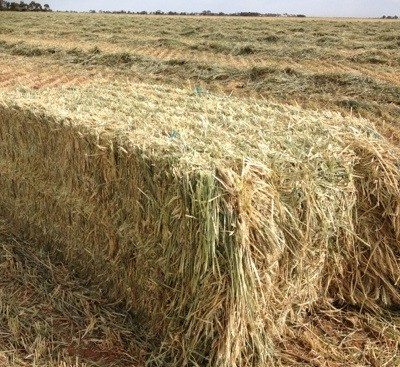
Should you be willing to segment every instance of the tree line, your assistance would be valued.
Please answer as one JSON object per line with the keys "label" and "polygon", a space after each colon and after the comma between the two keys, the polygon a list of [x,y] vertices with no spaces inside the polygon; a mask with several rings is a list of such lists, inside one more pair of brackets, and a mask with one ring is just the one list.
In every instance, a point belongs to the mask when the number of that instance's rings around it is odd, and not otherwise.
{"label": "tree line", "polygon": [[[227,13],[221,12],[213,12],[209,10],[205,10],[201,12],[180,12],[170,11],[166,12],[159,10],[154,12],[142,11],[135,12],[122,10],[116,11],[90,10],[89,13],[116,14],[126,14],[149,15],[158,15],[181,16],[230,16],[253,17],[307,17],[303,14],[288,14],[270,13],[248,12]],[[15,2],[0,0],[0,10],[7,11],[52,11],[49,5],[47,4],[42,5],[34,1],[27,3],[23,1],[19,2]],[[77,11],[67,11],[71,13],[77,13]]]}
{"label": "tree line", "polygon": [[5,11],[32,11],[36,12],[43,11],[51,11],[50,7],[48,4],[44,4],[43,6],[39,3],[33,1],[29,3],[26,3],[22,1],[20,2],[12,2],[0,0],[0,10]]}
{"label": "tree line", "polygon": [[158,15],[181,16],[231,16],[254,17],[307,17],[303,14],[287,14],[269,13],[247,12],[226,13],[222,12],[214,12],[207,10],[200,12],[179,12],[171,11],[165,12],[160,10],[154,11],[156,12],[138,11],[139,12],[120,10],[118,11],[90,10],[90,13],[115,14],[125,14],[148,15]]}

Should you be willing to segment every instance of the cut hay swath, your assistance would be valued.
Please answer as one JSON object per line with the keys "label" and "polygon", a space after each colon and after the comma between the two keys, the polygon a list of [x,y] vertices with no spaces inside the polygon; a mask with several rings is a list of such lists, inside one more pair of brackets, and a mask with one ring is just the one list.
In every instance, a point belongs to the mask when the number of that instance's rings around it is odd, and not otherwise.
{"label": "cut hay swath", "polygon": [[333,112],[306,111],[299,108],[248,100],[197,94],[165,87],[116,84],[36,91],[25,89],[0,94],[0,210],[24,236],[47,242],[51,251],[59,252],[76,272],[87,277],[113,300],[122,300],[135,311],[147,316],[150,331],[159,337],[159,345],[149,362],[163,366],[265,366],[280,359],[275,346],[291,323],[298,322],[313,308],[325,303],[349,304],[377,313],[400,304],[399,150],[379,134],[367,120],[345,118]]}

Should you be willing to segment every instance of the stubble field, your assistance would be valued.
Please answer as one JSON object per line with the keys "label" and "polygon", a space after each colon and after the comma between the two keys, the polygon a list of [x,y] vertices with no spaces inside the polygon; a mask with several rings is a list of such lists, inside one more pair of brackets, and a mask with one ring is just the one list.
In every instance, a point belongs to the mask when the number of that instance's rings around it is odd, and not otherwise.
{"label": "stubble field", "polygon": [[242,96],[270,99],[287,103],[298,103],[307,107],[335,110],[362,115],[380,122],[384,121],[395,126],[400,117],[400,35],[400,23],[396,21],[353,20],[283,19],[176,17],[63,14],[18,14],[2,15],[0,34],[0,51],[2,55],[0,74],[0,86],[4,88],[22,83],[37,88],[74,85],[91,82],[96,78],[114,79],[118,78],[149,83],[165,83],[191,88],[199,86],[207,90]]}

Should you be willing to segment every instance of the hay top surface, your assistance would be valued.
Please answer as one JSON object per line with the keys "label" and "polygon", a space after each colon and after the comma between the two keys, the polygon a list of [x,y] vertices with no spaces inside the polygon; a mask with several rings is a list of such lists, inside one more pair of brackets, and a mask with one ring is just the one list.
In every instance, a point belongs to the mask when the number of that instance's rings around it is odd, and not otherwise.
{"label": "hay top surface", "polygon": [[70,88],[35,90],[22,87],[11,92],[0,92],[0,104],[26,109],[35,114],[43,114],[58,121],[67,121],[84,132],[105,137],[105,140],[119,140],[124,147],[138,148],[149,155],[162,156],[175,164],[189,170],[199,168],[208,170],[220,165],[240,166],[244,159],[272,170],[283,161],[292,163],[320,161],[335,161],[339,155],[343,155],[343,136],[356,135],[360,139],[383,139],[368,121],[350,117],[343,118],[340,114],[328,111],[303,110],[302,108],[253,100],[246,100],[209,94],[201,90],[190,91],[162,86],[152,86],[145,84],[100,84],[77,88]]}

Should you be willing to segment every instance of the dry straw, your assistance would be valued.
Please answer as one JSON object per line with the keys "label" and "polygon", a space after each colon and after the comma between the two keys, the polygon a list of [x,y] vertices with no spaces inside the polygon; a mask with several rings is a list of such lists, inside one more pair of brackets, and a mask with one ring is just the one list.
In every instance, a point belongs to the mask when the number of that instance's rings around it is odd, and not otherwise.
{"label": "dry straw", "polygon": [[86,276],[114,300],[123,300],[135,310],[146,315],[150,330],[159,337],[159,345],[149,362],[160,365],[220,366],[261,366],[278,361],[277,344],[289,325],[301,320],[314,306],[332,302],[354,305],[377,313],[399,305],[399,232],[399,167],[399,150],[379,134],[368,121],[342,117],[337,113],[308,111],[294,107],[206,95],[157,86],[116,84],[67,89],[34,91],[25,89],[0,95],[0,209],[25,236],[49,242],[52,251],[60,252],[76,272]]}

